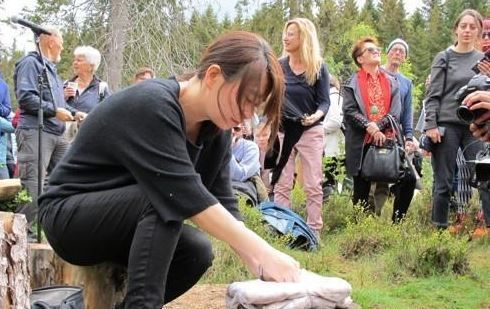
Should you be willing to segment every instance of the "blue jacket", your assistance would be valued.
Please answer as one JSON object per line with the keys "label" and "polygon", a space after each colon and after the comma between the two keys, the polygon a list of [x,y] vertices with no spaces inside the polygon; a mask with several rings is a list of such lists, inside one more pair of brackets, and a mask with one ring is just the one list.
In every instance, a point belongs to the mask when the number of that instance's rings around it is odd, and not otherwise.
{"label": "blue jacket", "polygon": [[4,117],[5,118],[9,116],[11,111],[11,103],[10,96],[8,88],[8,86],[4,80],[0,77],[0,117]]}
{"label": "blue jacket", "polygon": [[[67,100],[67,103],[74,108],[78,110],[83,112],[88,113],[100,103],[104,99],[108,97],[111,93],[107,86],[107,83],[102,82],[98,77],[94,76],[91,82],[85,90],[81,93],[77,90],[76,96]],[[105,83],[105,89],[100,89],[102,83]],[[76,77],[73,78],[68,81],[75,81]],[[102,90],[102,93],[98,92]]]}
{"label": "blue jacket", "polygon": [[385,70],[384,71],[388,74],[397,80],[399,85],[400,92],[401,106],[400,123],[402,126],[403,134],[406,138],[413,139],[413,122],[412,99],[412,88],[413,86],[412,81],[402,74],[400,73],[393,74]]}
{"label": "blue jacket", "polygon": [[[38,87],[38,77],[42,71],[42,65],[38,52],[31,52],[16,63],[14,75],[15,91],[19,106],[21,110],[20,115],[19,122],[17,127],[21,129],[38,129],[38,124],[37,113],[39,109],[39,102],[40,95]],[[55,65],[47,60],[45,60],[48,78],[52,89],[53,97],[52,99],[46,86],[42,91],[42,105],[44,120],[43,122],[44,126],[43,131],[57,135],[63,134],[65,130],[65,124],[56,118],[56,108],[64,108],[72,112],[76,112],[76,110],[65,103],[63,91],[63,84],[57,73]]]}
{"label": "blue jacket", "polygon": [[10,121],[2,117],[0,117],[0,166],[2,166],[6,165],[7,159],[7,143],[8,145],[7,135],[14,132],[14,129]]}

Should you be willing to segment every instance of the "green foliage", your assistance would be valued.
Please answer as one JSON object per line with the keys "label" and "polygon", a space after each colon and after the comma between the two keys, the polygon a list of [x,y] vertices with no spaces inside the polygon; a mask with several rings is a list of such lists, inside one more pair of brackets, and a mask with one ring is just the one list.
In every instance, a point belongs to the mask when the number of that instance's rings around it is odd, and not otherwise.
{"label": "green foliage", "polygon": [[33,201],[31,197],[26,189],[22,189],[24,190],[19,191],[16,195],[12,200],[1,201],[0,204],[0,211],[13,212],[20,206],[24,205]]}
{"label": "green foliage", "polygon": [[419,233],[403,233],[396,251],[392,253],[394,262],[392,272],[397,273],[401,271],[407,271],[414,276],[419,277],[425,277],[435,275],[448,274],[453,273],[461,275],[465,274],[469,272],[468,252],[468,242],[464,239],[459,239],[452,236],[446,231],[442,232],[436,231],[423,236]]}
{"label": "green foliage", "polygon": [[353,222],[349,222],[340,243],[340,254],[347,259],[354,259],[379,253],[394,245],[397,239],[398,229],[397,225],[388,225],[370,215],[366,218],[357,223]]}

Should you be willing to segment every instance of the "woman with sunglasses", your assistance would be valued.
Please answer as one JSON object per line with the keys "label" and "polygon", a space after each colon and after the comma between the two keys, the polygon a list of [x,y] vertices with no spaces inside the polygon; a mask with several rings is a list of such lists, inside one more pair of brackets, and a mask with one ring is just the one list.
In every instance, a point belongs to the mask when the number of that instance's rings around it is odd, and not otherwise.
{"label": "woman with sunglasses", "polygon": [[107,104],[99,104],[97,113],[90,115],[80,130],[71,148],[50,176],[48,188],[39,200],[39,220],[52,247],[64,260],[77,265],[91,265],[108,261],[127,266],[128,282],[123,308],[160,308],[192,287],[211,265],[213,257],[211,243],[201,231],[183,222],[188,219],[203,231],[229,244],[253,274],[266,280],[289,282],[298,280],[299,264],[294,259],[272,247],[243,224],[231,188],[229,163],[231,156],[231,135],[229,130],[252,116],[257,108],[264,105],[263,111],[273,132],[277,132],[284,86],[283,76],[279,63],[266,41],[257,35],[247,32],[229,32],[211,43],[205,51],[195,72],[181,79],[153,79],[127,88],[107,98]]}
{"label": "woman with sunglasses", "polygon": [[[401,111],[401,106],[399,88],[396,80],[380,69],[381,57],[381,50],[378,46],[375,38],[367,37],[358,41],[354,46],[352,52],[352,57],[355,63],[359,67],[359,71],[353,74],[344,86],[344,95],[343,111],[344,115],[346,163],[347,174],[353,177],[354,184],[353,191],[353,204],[361,203],[367,210],[374,213],[374,205],[368,204],[371,182],[362,178],[361,173],[363,150],[370,144],[383,145],[387,137],[387,129],[391,127],[387,114],[392,115],[398,122]],[[401,205],[393,205],[398,209]],[[399,201],[402,203],[407,201]]]}
{"label": "woman with sunglasses", "polygon": [[[468,124],[459,119],[456,112],[461,103],[456,97],[456,92],[468,83],[475,73],[471,68],[483,58],[483,53],[476,49],[482,32],[482,17],[476,10],[468,9],[460,13],[452,29],[456,39],[454,45],[436,55],[433,61],[430,74],[431,78],[425,107],[426,111],[425,128],[426,134],[434,144],[432,148],[432,167],[434,174],[434,181],[432,219],[434,226],[444,229],[448,227],[449,202],[453,191],[452,185],[456,164],[456,159],[458,148],[463,149],[463,154],[466,161],[474,160],[477,153],[483,148],[483,144],[471,135]],[[483,204],[490,203],[489,192],[480,189],[480,194]]]}

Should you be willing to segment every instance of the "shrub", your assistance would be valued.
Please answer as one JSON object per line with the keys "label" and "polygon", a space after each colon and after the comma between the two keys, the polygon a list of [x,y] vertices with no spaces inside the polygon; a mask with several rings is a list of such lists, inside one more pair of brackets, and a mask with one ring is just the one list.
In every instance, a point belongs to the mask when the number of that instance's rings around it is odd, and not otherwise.
{"label": "shrub", "polygon": [[396,273],[404,270],[417,277],[425,277],[437,274],[446,274],[450,273],[459,274],[465,274],[469,271],[468,254],[468,245],[466,241],[452,236],[447,232],[435,231],[427,235],[420,234],[413,234],[401,241],[395,249],[393,271]]}
{"label": "shrub", "polygon": [[371,216],[369,216],[356,223],[349,222],[346,229],[345,234],[340,242],[340,254],[346,258],[354,259],[365,256],[376,254],[394,245],[398,238],[399,233],[398,226],[389,224]]}
{"label": "shrub", "polygon": [[324,223],[324,231],[339,231],[343,229],[347,226],[348,222],[353,221],[362,212],[359,207],[354,207],[351,200],[351,196],[334,193],[329,198],[327,202],[323,205],[322,214],[323,219]]}
{"label": "shrub", "polygon": [[21,189],[23,190],[19,191],[13,199],[0,202],[0,211],[13,212],[19,207],[22,205],[32,202],[32,197],[31,197],[26,189]]}

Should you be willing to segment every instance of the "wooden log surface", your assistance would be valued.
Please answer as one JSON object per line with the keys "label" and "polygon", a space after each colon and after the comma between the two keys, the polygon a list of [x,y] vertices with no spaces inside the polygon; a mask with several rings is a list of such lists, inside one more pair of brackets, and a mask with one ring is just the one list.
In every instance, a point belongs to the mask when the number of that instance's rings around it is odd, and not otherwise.
{"label": "wooden log surface", "polygon": [[93,266],[76,266],[65,261],[58,256],[48,244],[30,244],[30,259],[31,287],[35,288],[53,285],[66,285],[82,287],[83,291],[85,307],[86,309],[113,308],[115,304],[120,302],[123,298],[125,291],[125,274],[122,267],[105,263]]}
{"label": "wooden log surface", "polygon": [[0,308],[4,309],[17,308],[30,308],[29,298],[30,292],[28,267],[27,222],[24,215],[7,212],[0,212]]}
{"label": "wooden log surface", "polygon": [[8,200],[13,199],[16,195],[22,188],[20,180],[21,179],[15,178],[11,179],[4,179],[0,180],[0,201],[4,201]]}

